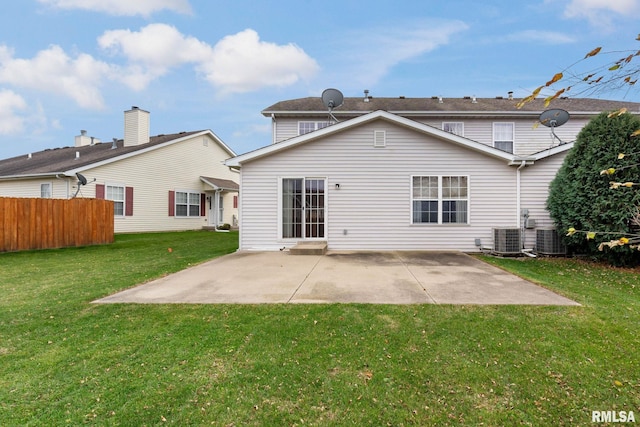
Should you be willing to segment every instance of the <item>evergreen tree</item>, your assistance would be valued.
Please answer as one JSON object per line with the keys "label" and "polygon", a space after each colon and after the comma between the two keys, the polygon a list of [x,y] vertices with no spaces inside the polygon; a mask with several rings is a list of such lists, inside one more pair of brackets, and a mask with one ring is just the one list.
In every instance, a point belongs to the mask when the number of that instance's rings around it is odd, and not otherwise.
{"label": "evergreen tree", "polygon": [[[581,131],[573,147],[567,155],[562,166],[551,184],[547,207],[558,229],[562,232],[570,231],[565,239],[569,249],[576,254],[587,254],[607,261],[614,265],[640,265],[640,250],[630,245],[602,245],[612,240],[639,233],[635,222],[640,204],[640,193],[634,186],[638,178],[637,154],[640,150],[640,138],[631,135],[640,128],[640,120],[630,114],[603,113],[590,121]],[[619,153],[636,154],[622,157]],[[582,231],[577,233],[572,230]]]}

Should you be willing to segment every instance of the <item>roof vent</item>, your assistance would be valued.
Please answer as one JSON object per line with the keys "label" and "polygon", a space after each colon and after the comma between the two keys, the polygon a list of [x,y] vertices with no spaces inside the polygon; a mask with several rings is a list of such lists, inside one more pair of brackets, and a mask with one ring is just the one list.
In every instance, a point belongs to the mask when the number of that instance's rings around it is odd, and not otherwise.
{"label": "roof vent", "polygon": [[370,100],[369,94],[369,90],[365,88],[364,93],[365,96],[363,101],[365,102],[369,102]]}
{"label": "roof vent", "polygon": [[505,99],[501,96],[496,96],[496,99]]}
{"label": "roof vent", "polygon": [[80,158],[80,153],[81,152],[77,151],[76,152],[75,158],[78,159]]}
{"label": "roof vent", "polygon": [[473,95],[472,99],[472,103],[477,103],[477,99],[475,95]]}
{"label": "roof vent", "polygon": [[438,102],[441,103],[443,103],[443,99],[442,96],[438,96],[437,99],[438,97]]}
{"label": "roof vent", "polygon": [[509,91],[508,94],[508,98],[509,100],[513,100],[513,91]]}
{"label": "roof vent", "polygon": [[405,99],[405,96],[399,96],[399,99]]}
{"label": "roof vent", "polygon": [[112,143],[111,149],[116,149],[117,147],[117,143],[118,139],[117,138],[113,138]]}

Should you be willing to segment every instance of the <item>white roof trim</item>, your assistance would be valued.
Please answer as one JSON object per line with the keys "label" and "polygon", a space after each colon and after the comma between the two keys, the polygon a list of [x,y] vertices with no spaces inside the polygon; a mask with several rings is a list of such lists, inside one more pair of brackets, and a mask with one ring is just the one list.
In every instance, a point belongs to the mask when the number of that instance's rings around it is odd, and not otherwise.
{"label": "white roof trim", "polygon": [[224,164],[230,167],[240,167],[243,163],[254,160],[315,140],[340,132],[346,129],[379,119],[383,119],[404,127],[429,135],[484,154],[501,160],[510,161],[514,159],[514,155],[478,142],[462,137],[453,134],[382,110],[378,110],[373,112],[302,135],[243,154],[227,160]]}

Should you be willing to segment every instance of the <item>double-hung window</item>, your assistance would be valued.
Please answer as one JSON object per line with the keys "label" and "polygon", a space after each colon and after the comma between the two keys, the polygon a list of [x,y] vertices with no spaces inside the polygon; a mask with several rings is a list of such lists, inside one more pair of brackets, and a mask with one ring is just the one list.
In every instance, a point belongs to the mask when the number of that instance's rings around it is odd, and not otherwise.
{"label": "double-hung window", "polygon": [[468,224],[469,193],[468,186],[468,177],[464,176],[412,176],[412,223],[417,224]]}
{"label": "double-hung window", "polygon": [[181,191],[175,191],[175,216],[190,217],[200,216],[200,206],[201,196],[199,192]]}
{"label": "double-hung window", "polygon": [[307,121],[302,121],[298,123],[298,134],[301,135],[308,133],[330,126],[333,123],[324,121],[323,122]]}
{"label": "double-hung window", "polygon": [[124,216],[125,212],[125,186],[110,185],[106,185],[106,194],[105,199],[114,201],[114,216]]}
{"label": "double-hung window", "polygon": [[514,149],[514,123],[497,122],[493,124],[493,133],[494,147],[507,152],[513,153]]}

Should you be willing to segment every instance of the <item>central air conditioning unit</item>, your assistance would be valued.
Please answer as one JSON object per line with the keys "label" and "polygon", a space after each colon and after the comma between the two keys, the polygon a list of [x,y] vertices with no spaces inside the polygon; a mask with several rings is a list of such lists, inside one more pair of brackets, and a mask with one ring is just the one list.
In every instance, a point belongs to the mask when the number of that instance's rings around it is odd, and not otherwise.
{"label": "central air conditioning unit", "polygon": [[516,255],[521,253],[521,232],[519,228],[493,228],[493,241],[494,239],[493,251],[498,254],[503,255]]}
{"label": "central air conditioning unit", "polygon": [[555,228],[550,227],[548,228],[540,228],[536,230],[536,253],[543,255],[566,255],[567,251],[566,246],[561,236]]}

